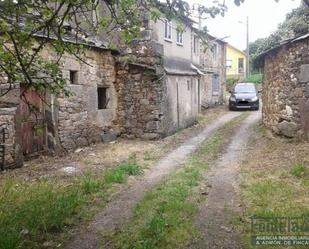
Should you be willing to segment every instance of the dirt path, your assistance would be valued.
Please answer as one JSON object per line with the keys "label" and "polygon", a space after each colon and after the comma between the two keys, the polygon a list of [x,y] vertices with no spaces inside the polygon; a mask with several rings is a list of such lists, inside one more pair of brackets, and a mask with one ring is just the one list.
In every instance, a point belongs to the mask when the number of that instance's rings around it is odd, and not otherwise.
{"label": "dirt path", "polygon": [[186,142],[160,160],[156,165],[147,172],[145,174],[143,178],[135,182],[124,191],[117,196],[113,201],[109,203],[103,211],[96,216],[94,222],[89,226],[87,231],[84,231],[74,238],[65,248],[68,249],[85,249],[104,248],[108,247],[107,242],[101,242],[97,235],[99,233],[111,233],[129,221],[132,216],[132,212],[135,206],[142,198],[145,192],[155,186],[164,177],[179,167],[189,154],[196,150],[196,148],[220,127],[232,119],[240,115],[241,114],[237,112],[226,114],[211,123],[199,134]]}
{"label": "dirt path", "polygon": [[247,142],[251,132],[251,126],[260,119],[260,112],[254,112],[245,120],[233,137],[231,142],[227,148],[225,153],[221,156],[217,164],[207,173],[209,190],[207,201],[201,205],[200,212],[197,221],[198,225],[203,233],[202,240],[194,243],[189,248],[202,249],[208,248],[215,249],[237,249],[241,248],[238,241],[238,236],[233,226],[232,221],[233,213],[238,210],[236,197],[237,185],[237,178],[239,170],[239,164],[245,154]]}

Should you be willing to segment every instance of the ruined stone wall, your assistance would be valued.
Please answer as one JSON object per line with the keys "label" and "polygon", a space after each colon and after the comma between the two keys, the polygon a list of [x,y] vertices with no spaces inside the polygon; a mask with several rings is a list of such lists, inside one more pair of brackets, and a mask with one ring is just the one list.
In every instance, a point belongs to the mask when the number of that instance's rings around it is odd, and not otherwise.
{"label": "ruined stone wall", "polygon": [[164,93],[162,77],[163,73],[162,62],[162,57],[163,53],[162,46],[152,41],[150,35],[146,31],[144,38],[133,43],[119,59],[116,68],[116,82],[115,86],[118,97],[117,118],[114,122],[120,129],[122,134],[130,138],[156,139],[162,136],[162,108]]}
{"label": "ruined stone wall", "polygon": [[300,41],[287,45],[283,46],[271,54],[266,55],[264,68],[263,89],[262,97],[263,103],[263,123],[274,132],[289,137],[308,137],[309,127],[309,44],[308,46],[309,39]]}
{"label": "ruined stone wall", "polygon": [[[69,151],[79,147],[87,146],[93,143],[101,141],[103,134],[110,132],[116,132],[117,127],[113,127],[113,121],[116,116],[117,98],[114,86],[115,78],[115,71],[114,58],[109,50],[87,49],[83,58],[86,63],[80,61],[70,55],[64,55],[60,62],[63,69],[63,74],[67,81],[68,87],[72,95],[68,97],[61,97],[47,96],[47,102],[52,104],[46,111],[47,125],[48,147],[52,150],[64,150]],[[106,93],[108,100],[106,108],[100,109],[98,105],[98,87],[107,88]],[[53,55],[53,51],[49,49],[44,49],[45,58],[51,58]],[[75,79],[72,83],[70,79],[70,73],[74,72]]]}
{"label": "ruined stone wall", "polygon": [[120,128],[122,133],[131,138],[137,137],[147,139],[156,139],[160,137],[161,124],[160,105],[162,98],[162,83],[158,79],[153,70],[131,64],[118,70],[116,88],[118,95],[118,119],[115,121]]}
{"label": "ruined stone wall", "polygon": [[[10,107],[6,108],[0,108],[0,127],[1,135],[0,133],[1,138],[0,143],[5,145],[5,168],[9,167],[14,166],[14,167],[23,165],[22,164],[22,152],[20,144],[18,142],[18,136],[17,132],[15,119],[16,117],[16,111],[17,107]],[[6,131],[5,138],[5,140],[3,144],[2,135],[3,137],[2,131],[3,127]]]}
{"label": "ruined stone wall", "polygon": [[[4,144],[2,139],[2,133],[0,135],[0,143],[5,145],[5,168],[13,166],[21,166],[22,162],[22,154],[21,147],[18,142],[18,133],[16,125],[16,114],[17,108],[19,101],[19,96],[20,92],[19,85],[9,86],[11,85],[4,83],[6,82],[1,82],[0,89],[1,94],[7,93],[5,95],[1,96],[0,101],[0,131],[1,133],[3,127],[6,131]],[[10,91],[7,90],[10,89]]]}

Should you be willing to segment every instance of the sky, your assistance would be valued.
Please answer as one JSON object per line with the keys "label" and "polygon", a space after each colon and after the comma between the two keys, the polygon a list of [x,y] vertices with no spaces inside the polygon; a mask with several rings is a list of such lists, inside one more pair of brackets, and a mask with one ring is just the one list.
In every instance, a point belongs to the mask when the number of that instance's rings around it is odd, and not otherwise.
{"label": "sky", "polygon": [[[297,8],[300,4],[301,0],[280,0],[277,2],[274,0],[245,0],[245,2],[239,6],[234,5],[234,0],[226,0],[226,4],[228,9],[224,17],[218,16],[213,19],[211,18],[203,21],[203,26],[207,26],[210,34],[219,38],[230,36],[224,40],[238,48],[244,50],[246,47],[246,17],[249,16],[249,42],[255,41],[258,38],[263,38],[268,36],[277,29],[278,24],[284,21],[286,14],[294,8]],[[191,4],[195,2],[203,4],[211,2],[211,0],[188,0]]]}

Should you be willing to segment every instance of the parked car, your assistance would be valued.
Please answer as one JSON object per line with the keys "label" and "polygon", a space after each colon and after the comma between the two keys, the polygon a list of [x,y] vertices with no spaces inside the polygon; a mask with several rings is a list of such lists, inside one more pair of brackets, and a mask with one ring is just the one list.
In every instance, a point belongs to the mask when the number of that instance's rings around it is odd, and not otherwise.
{"label": "parked car", "polygon": [[244,109],[259,110],[259,94],[255,84],[253,83],[239,83],[237,84],[236,84],[233,90],[229,99],[229,109],[231,110]]}

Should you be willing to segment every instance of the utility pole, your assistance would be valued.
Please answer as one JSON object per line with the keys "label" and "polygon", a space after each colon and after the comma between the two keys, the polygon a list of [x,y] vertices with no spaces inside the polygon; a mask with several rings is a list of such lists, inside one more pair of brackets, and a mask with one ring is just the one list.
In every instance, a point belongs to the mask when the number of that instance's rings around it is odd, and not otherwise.
{"label": "utility pole", "polygon": [[246,22],[246,47],[247,45],[246,50],[246,77],[250,76],[250,59],[249,42],[249,18],[247,15]]}
{"label": "utility pole", "polygon": [[201,7],[199,4],[198,8],[198,12],[199,24],[199,29],[201,32],[202,28],[202,18]]}
{"label": "utility pole", "polygon": [[[198,25],[198,29],[201,30],[202,30],[202,12],[201,5],[199,3],[195,3],[192,5],[192,9],[193,11],[197,10],[198,16],[198,21],[199,19]],[[197,6],[197,9],[195,9],[195,6]]]}

